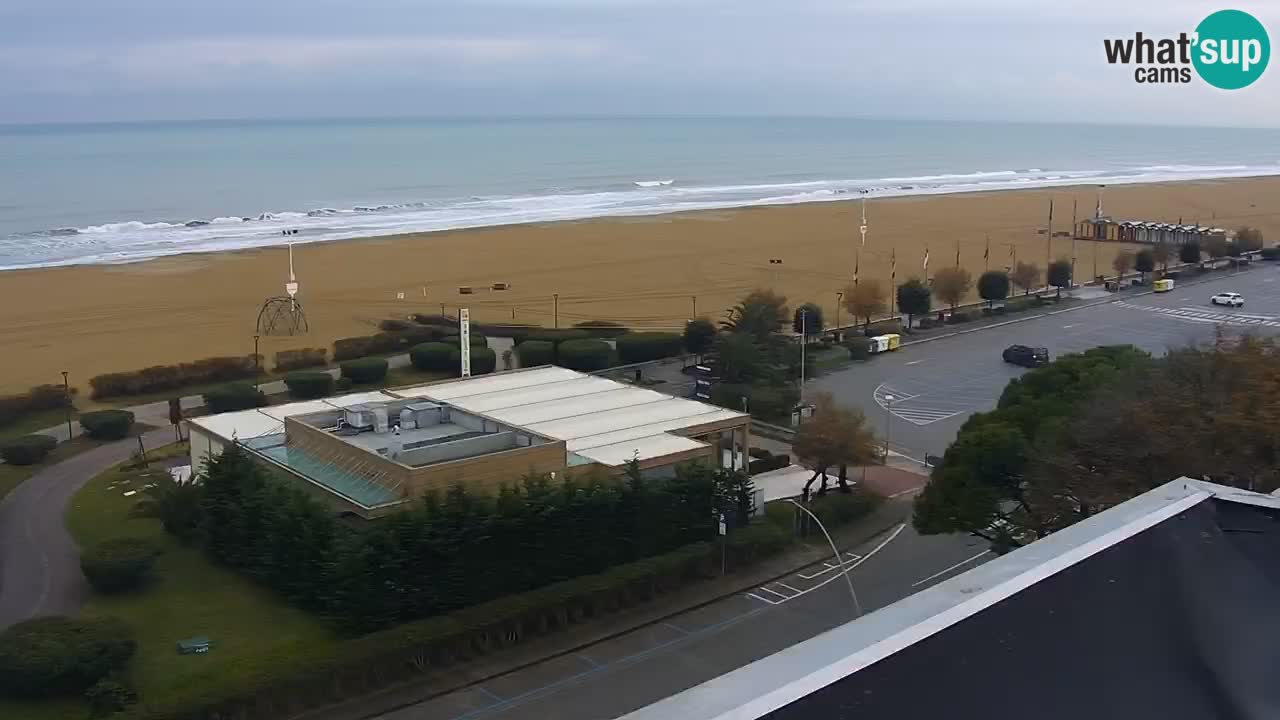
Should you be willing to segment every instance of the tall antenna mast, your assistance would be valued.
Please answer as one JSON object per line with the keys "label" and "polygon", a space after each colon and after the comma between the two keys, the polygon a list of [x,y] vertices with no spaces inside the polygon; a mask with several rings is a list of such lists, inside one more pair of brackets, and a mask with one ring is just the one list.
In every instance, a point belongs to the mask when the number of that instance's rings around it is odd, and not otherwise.
{"label": "tall antenna mast", "polygon": [[288,243],[289,269],[289,280],[285,286],[286,292],[290,298],[292,307],[296,309],[296,295],[299,289],[294,270],[292,243]]}

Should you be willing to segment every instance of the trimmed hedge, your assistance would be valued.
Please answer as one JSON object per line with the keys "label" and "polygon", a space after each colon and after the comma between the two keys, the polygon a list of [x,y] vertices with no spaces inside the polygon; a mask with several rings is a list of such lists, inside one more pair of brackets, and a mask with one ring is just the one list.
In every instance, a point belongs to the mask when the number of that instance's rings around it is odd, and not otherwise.
{"label": "trimmed hedge", "polygon": [[74,620],[66,617],[43,617],[18,623],[0,633],[0,692],[13,697],[45,697],[81,692],[109,674],[123,668],[137,648],[127,625],[115,618],[94,618]]}
{"label": "trimmed hedge", "polygon": [[316,371],[296,371],[285,376],[284,381],[288,389],[290,396],[296,399],[315,399],[324,397],[333,393],[334,385],[334,378],[326,372]]}
{"label": "trimmed hedge", "polygon": [[105,594],[125,592],[139,588],[149,580],[156,557],[161,553],[156,545],[148,540],[137,538],[118,538],[102,542],[81,555],[80,566],[86,578],[94,589]]}
{"label": "trimmed hedge", "polygon": [[766,452],[764,456],[758,459],[752,460],[748,463],[748,472],[753,475],[759,473],[784,468],[790,466],[790,456],[787,454],[773,455]]}
{"label": "trimmed hedge", "polygon": [[285,372],[307,368],[323,366],[327,364],[327,348],[302,348],[304,349],[288,350],[277,352],[275,356],[275,370],[279,372]]}
{"label": "trimmed hedge", "polygon": [[853,361],[861,362],[869,359],[871,354],[870,349],[870,340],[865,337],[851,336],[844,343],[844,347],[848,350],[850,359]]}
{"label": "trimmed hedge", "polygon": [[252,378],[260,372],[254,355],[229,357],[215,357],[176,365],[154,366],[131,372],[111,373],[96,376],[90,380],[92,398],[96,400],[120,396],[129,396],[174,389],[193,384],[205,384]]}
{"label": "trimmed hedge", "polygon": [[711,401],[715,404],[737,411],[742,411],[742,397],[746,396],[748,400],[748,411],[752,416],[768,420],[789,420],[791,413],[799,399],[798,393],[791,384],[777,386],[718,383],[712,387]]}
{"label": "trimmed hedge", "polygon": [[549,342],[555,345],[570,340],[590,339],[593,335],[586,330],[576,329],[533,329],[527,332],[513,335],[514,344],[519,345],[529,341],[540,341]]}
{"label": "trimmed hedge", "polygon": [[334,388],[335,392],[345,392],[351,390],[353,387],[353,381],[349,378],[340,376],[334,380]]}
{"label": "trimmed hedge", "polygon": [[452,352],[457,349],[445,343],[439,342],[428,342],[413,347],[410,351],[411,362],[416,369],[430,371],[442,371],[446,372],[456,369],[457,365],[453,364]]}
{"label": "trimmed hedge", "polygon": [[976,318],[971,313],[962,311],[957,311],[950,314],[947,319],[947,322],[951,324],[956,324],[969,322]]}
{"label": "trimmed hedge", "polygon": [[515,352],[519,360],[520,367],[525,368],[553,364],[555,360],[555,344],[549,341],[537,340],[527,340],[515,346]]}
{"label": "trimmed hedge", "polygon": [[369,336],[361,336],[339,339],[334,342],[333,361],[340,362],[375,355],[391,354],[406,351],[413,346],[423,343],[437,340],[445,336],[448,332],[446,328],[431,326],[410,326],[404,331],[384,332]]}
{"label": "trimmed hedge", "polygon": [[[476,375],[493,373],[496,368],[496,352],[488,347],[477,347],[473,346],[470,351],[471,374]],[[453,374],[460,375],[461,371],[461,348],[451,348],[450,359]]]}
{"label": "trimmed hedge", "polygon": [[617,339],[616,345],[620,361],[624,364],[630,364],[677,356],[681,354],[683,349],[683,338],[680,334],[663,332],[630,333]]}
{"label": "trimmed hedge", "polygon": [[392,319],[381,320],[378,326],[380,331],[387,332],[398,332],[408,330],[413,327],[412,323],[406,320]]}
{"label": "trimmed hedge", "polygon": [[16,466],[27,466],[41,462],[56,447],[57,442],[54,438],[43,435],[29,435],[9,440],[0,445],[0,456],[6,463]]}
{"label": "trimmed hedge", "polygon": [[1280,260],[1280,246],[1263,247],[1260,252],[1260,258],[1263,260]]}
{"label": "trimmed hedge", "polygon": [[556,364],[571,369],[586,372],[601,370],[610,367],[612,356],[612,349],[607,342],[601,340],[582,339],[566,341],[560,344],[556,350]]}
{"label": "trimmed hedge", "polygon": [[381,382],[386,376],[389,365],[387,359],[372,357],[346,361],[340,364],[340,372],[342,377],[350,379],[352,383],[361,383],[365,384]]}
{"label": "trimmed hedge", "polygon": [[583,330],[598,338],[615,338],[630,332],[629,328],[618,323],[602,320],[589,320],[574,324],[575,329]]}
{"label": "trimmed hedge", "polygon": [[79,423],[89,437],[100,440],[119,440],[127,437],[134,421],[134,414],[129,411],[117,409],[111,409],[80,414]]}
{"label": "trimmed hedge", "polygon": [[[471,333],[469,336],[470,345],[474,347],[487,347],[487,341],[486,336],[478,333]],[[444,337],[441,342],[457,347],[460,346],[461,338],[459,334],[452,334]]]}
{"label": "trimmed hedge", "polygon": [[[71,405],[71,399],[66,393],[62,385],[45,384],[33,387],[25,393],[4,396],[0,396],[0,426],[6,425],[16,421],[29,413],[51,409],[62,408]],[[75,388],[71,388],[72,396],[76,392]]]}
{"label": "trimmed hedge", "polygon": [[253,385],[248,383],[238,382],[211,389],[203,395],[206,406],[211,414],[248,409],[267,406],[269,402],[265,394]]}

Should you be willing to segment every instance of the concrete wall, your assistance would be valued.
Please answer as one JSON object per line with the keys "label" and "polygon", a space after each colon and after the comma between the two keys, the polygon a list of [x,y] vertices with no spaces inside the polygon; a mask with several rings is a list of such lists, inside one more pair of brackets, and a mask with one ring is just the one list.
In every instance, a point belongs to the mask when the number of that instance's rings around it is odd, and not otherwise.
{"label": "concrete wall", "polygon": [[371,478],[377,476],[381,484],[389,488],[399,486],[402,492],[407,486],[410,469],[376,454],[367,452],[326,431],[314,428],[293,418],[286,418],[285,422],[288,444],[308,451],[320,459],[333,459],[334,464]]}
{"label": "concrete wall", "polygon": [[399,462],[411,466],[424,465],[466,458],[479,455],[499,452],[515,448],[516,436],[515,432],[504,432],[473,437],[411,449],[400,453]]}
{"label": "concrete wall", "polygon": [[204,469],[205,463],[221,454],[224,448],[224,444],[220,439],[208,434],[201,427],[188,423],[187,431],[190,442],[190,459],[193,473],[201,473]]}

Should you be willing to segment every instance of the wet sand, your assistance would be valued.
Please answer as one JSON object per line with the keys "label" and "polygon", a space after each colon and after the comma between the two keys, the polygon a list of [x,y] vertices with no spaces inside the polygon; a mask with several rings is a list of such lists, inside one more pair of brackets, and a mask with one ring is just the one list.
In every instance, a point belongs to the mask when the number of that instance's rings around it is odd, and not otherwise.
{"label": "wet sand", "polygon": [[[335,338],[372,333],[379,319],[468,307],[477,320],[553,325],[557,306],[560,327],[591,319],[613,320],[635,326],[677,329],[694,314],[719,319],[740,296],[756,287],[775,287],[794,303],[819,302],[833,323],[837,292],[851,282],[859,240],[859,202],[837,202],[488,228],[294,246],[300,297],[312,330],[306,337],[263,337],[260,345],[269,365],[276,350],[301,347],[330,347]],[[285,248],[170,257],[136,264],[0,272],[0,347],[5,348],[0,392],[20,390],[39,382],[61,382],[61,369],[83,390],[92,375],[220,355],[252,353],[258,312],[265,298],[283,294],[288,272]],[[861,278],[877,277],[888,287],[891,256],[896,252],[898,281],[921,275],[925,246],[930,251],[930,273],[959,261],[974,274],[1010,264],[1011,254],[1044,267],[1047,259],[1076,256],[1078,278],[1109,271],[1117,246],[1054,237],[1047,247],[1048,202],[1055,201],[1054,232],[1070,230],[1074,199],[1080,218],[1093,214],[1096,188],[1086,187],[896,198],[868,201],[868,240],[861,254]],[[1104,211],[1115,218],[1259,227],[1270,244],[1280,239],[1280,177],[1111,187],[1104,192]],[[509,291],[486,290],[495,283],[509,283]],[[990,259],[984,262],[985,236],[990,235]],[[459,295],[460,286],[477,287],[475,294]]]}

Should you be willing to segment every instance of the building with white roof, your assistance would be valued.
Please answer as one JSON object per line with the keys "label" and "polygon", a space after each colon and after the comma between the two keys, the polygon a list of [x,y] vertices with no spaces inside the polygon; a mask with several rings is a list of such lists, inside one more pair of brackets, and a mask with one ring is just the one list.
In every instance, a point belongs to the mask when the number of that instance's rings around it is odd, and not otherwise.
{"label": "building with white roof", "polygon": [[670,472],[680,463],[696,460],[721,463],[720,447],[729,445],[728,463],[746,457],[750,440],[749,415],[558,367],[538,368],[215,415],[189,420],[194,468],[237,440],[260,459],[292,475],[343,511],[366,517],[378,516],[428,491],[444,489],[456,483],[492,489],[532,472],[573,474],[594,470],[616,475],[633,459],[649,474]]}

